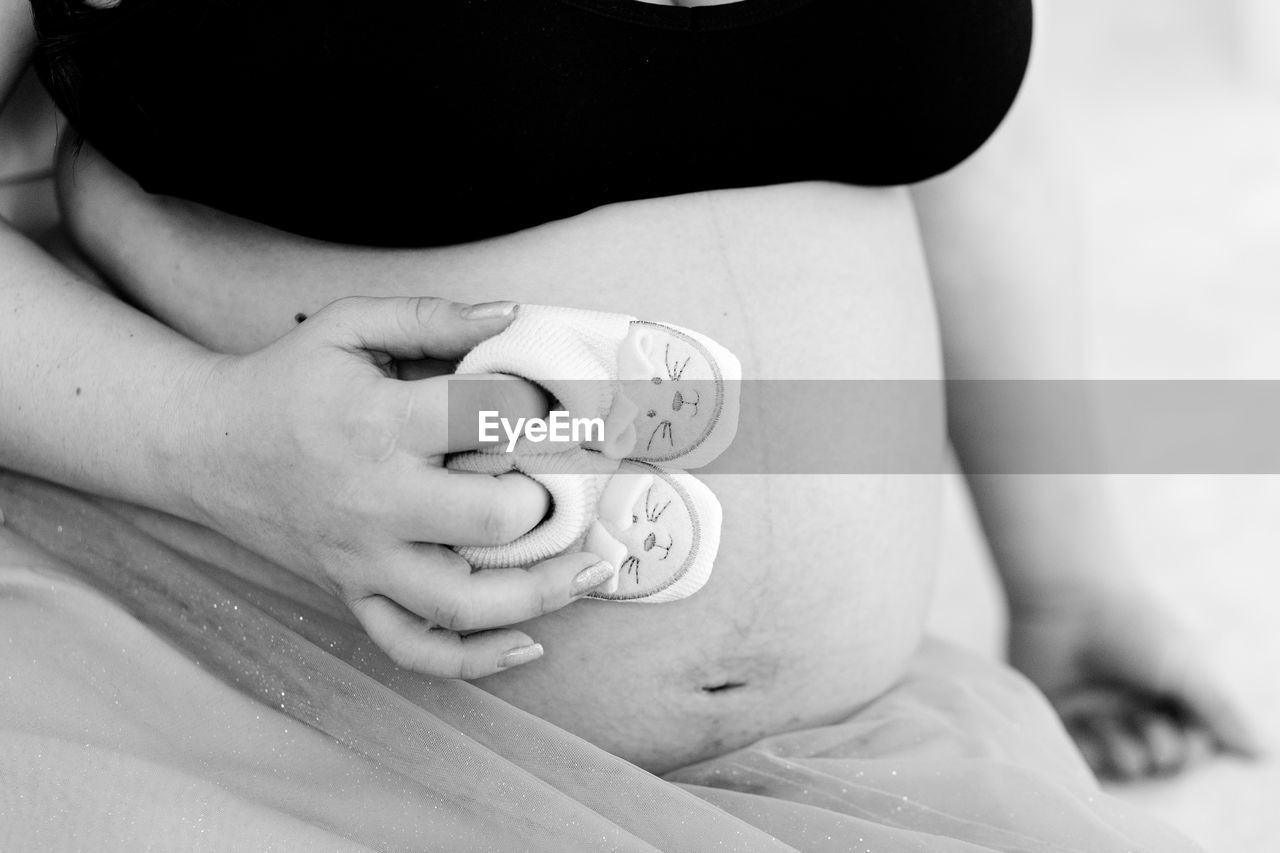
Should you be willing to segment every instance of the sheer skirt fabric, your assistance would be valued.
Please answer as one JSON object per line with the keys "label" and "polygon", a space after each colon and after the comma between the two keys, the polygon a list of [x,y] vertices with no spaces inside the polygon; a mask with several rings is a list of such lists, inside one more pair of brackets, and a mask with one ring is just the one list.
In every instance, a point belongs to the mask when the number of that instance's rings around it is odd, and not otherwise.
{"label": "sheer skirt fabric", "polygon": [[1001,665],[936,644],[926,643],[899,684],[840,724],[772,736],[741,750],[657,778],[464,682],[429,679],[395,670],[334,601],[280,569],[192,525],[0,471],[0,696],[0,846],[4,849],[141,849],[151,845],[196,850],[684,850],[1175,851],[1196,849],[1171,831],[1100,792],[1041,696],[1019,676]]}

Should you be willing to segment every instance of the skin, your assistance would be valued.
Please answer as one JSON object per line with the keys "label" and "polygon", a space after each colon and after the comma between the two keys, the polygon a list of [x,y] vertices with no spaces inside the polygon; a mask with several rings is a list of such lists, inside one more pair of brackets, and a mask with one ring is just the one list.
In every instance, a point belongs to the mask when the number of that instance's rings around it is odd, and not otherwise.
{"label": "skin", "polygon": [[[447,476],[441,466],[444,453],[459,450],[446,440],[443,380],[397,381],[390,374],[395,360],[454,359],[511,321],[500,305],[477,313],[460,304],[432,298],[344,300],[318,311],[292,334],[254,353],[234,357],[205,348],[124,303],[61,264],[6,224],[0,226],[0,398],[6,400],[0,428],[0,465],[177,515],[217,530],[285,566],[339,597],[394,660],[407,667],[454,677],[478,677],[500,671],[506,662],[534,660],[542,650],[512,624],[563,606],[586,591],[575,588],[575,578],[597,560],[586,553],[555,558],[530,571],[471,577],[467,563],[441,544],[496,544],[532,526],[546,513],[547,494],[527,479]],[[23,1],[0,1],[0,96],[11,92],[35,42],[29,7]],[[514,381],[477,384],[474,409],[493,409],[513,417],[546,415],[546,401],[534,386]]]}
{"label": "skin", "polygon": [[[407,583],[406,542],[458,539],[457,517],[433,529],[394,529],[398,492],[363,505],[352,541],[314,542],[352,507],[315,505],[295,517],[273,516],[279,441],[302,434],[322,439],[297,451],[300,462],[324,463],[348,432],[342,423],[315,430],[340,403],[321,394],[317,377],[346,376],[350,394],[396,395],[382,386],[390,359],[448,358],[495,326],[476,329],[452,322],[395,336],[410,305],[322,307],[352,292],[403,297],[429,291],[461,301],[494,298],[619,310],[702,329],[743,356],[749,375],[794,378],[937,378],[990,378],[1052,378],[1078,375],[1077,285],[1069,215],[1044,200],[1064,198],[1044,155],[1049,140],[1034,110],[1035,86],[986,150],[954,173],[909,193],[814,185],[715,193],[621,205],[483,244],[426,252],[377,252],[309,243],[176,200],[147,197],[87,152],[63,185],[71,227],[94,260],[138,303],[182,335],[94,294],[11,233],[0,249],[18,262],[0,285],[0,297],[27,315],[3,328],[6,390],[29,402],[3,429],[21,440],[0,444],[4,464],[147,505],[171,507],[270,556],[342,597],[392,658],[408,669],[435,673],[440,656],[421,652],[425,619],[455,628],[522,626],[486,634],[504,642],[482,648],[490,672],[499,646],[536,637],[554,652],[538,664],[482,681],[483,687],[657,771],[783,729],[842,716],[893,681],[918,640],[935,554],[937,484],[918,478],[812,478],[803,483],[718,480],[711,483],[736,518],[770,518],[797,537],[781,541],[728,523],[721,569],[700,597],[638,616],[586,601],[527,623],[527,618],[568,603],[568,579],[587,562],[546,568],[536,596],[526,584],[504,604],[497,589],[442,597],[451,569]],[[970,480],[1013,605],[1013,659],[1060,705],[1096,769],[1121,775],[1172,771],[1194,756],[1196,740],[1251,751],[1250,731],[1193,651],[1195,645],[1151,604],[1120,551],[1096,482],[1071,478],[979,477]],[[189,391],[173,417],[136,442],[108,401],[176,382]],[[1009,412],[981,410],[961,390],[951,400],[950,431],[962,463],[1001,452],[982,441]],[[643,273],[670,286],[600,293],[599,277],[625,275],[593,245],[638,254],[683,235],[689,240]],[[94,457],[56,428],[72,386],[93,388],[106,451]],[[362,451],[288,486],[307,496],[387,478],[369,462],[395,456]],[[541,496],[512,482],[499,502],[511,515],[478,526],[492,538],[519,533],[540,516]],[[172,495],[175,442],[207,468],[212,494]],[[785,209],[815,253],[806,261],[763,239]],[[825,334],[833,348],[819,367],[792,347],[832,316],[855,319]],[[7,67],[16,70],[26,49],[14,0],[4,0]],[[620,721],[611,698],[641,686],[656,700],[645,715]],[[54,367],[30,367],[33,330],[51,337]],[[885,548],[849,551],[825,531],[851,523],[854,542],[887,541]],[[841,511],[826,518],[811,511],[778,518],[778,506],[808,507],[815,500]],[[702,688],[727,680],[752,685],[708,700]],[[447,448],[409,446],[408,461],[434,459]],[[404,411],[396,401],[370,432],[381,434]],[[297,389],[290,408],[265,404],[279,388]],[[426,508],[439,496],[423,481],[411,505]],[[407,340],[421,335],[450,343],[415,352]],[[1047,422],[1040,439],[1047,454],[1063,439]],[[508,405],[517,416],[542,404],[524,396]],[[691,624],[705,627],[692,641],[670,642]],[[455,653],[455,674],[483,675]],[[139,368],[127,383],[106,361]],[[628,659],[628,670],[594,664]],[[298,311],[312,317],[294,330]]]}

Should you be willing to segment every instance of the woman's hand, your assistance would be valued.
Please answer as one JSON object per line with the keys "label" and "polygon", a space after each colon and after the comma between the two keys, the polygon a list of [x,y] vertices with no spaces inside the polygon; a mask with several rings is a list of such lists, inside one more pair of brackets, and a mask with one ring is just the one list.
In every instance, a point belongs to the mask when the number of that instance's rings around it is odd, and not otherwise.
{"label": "woman's hand", "polygon": [[515,306],[503,302],[472,307],[430,298],[352,298],[335,302],[259,353],[222,358],[210,369],[199,423],[193,429],[196,466],[190,489],[191,515],[340,596],[376,643],[401,667],[435,675],[473,679],[537,658],[542,650],[527,634],[505,627],[562,607],[609,577],[608,566],[587,572],[599,560],[588,554],[563,555],[530,568],[472,573],[469,565],[446,545],[508,543],[541,522],[550,501],[542,486],[519,474],[495,477],[445,471],[444,454],[476,448],[476,411],[497,410],[507,417],[546,416],[546,402],[537,388],[521,380],[468,382],[442,377],[409,382],[394,378],[396,360],[433,359],[456,361],[475,344],[507,327]]}
{"label": "woman's hand", "polygon": [[1038,684],[1056,707],[1093,771],[1103,778],[1126,780],[1176,773],[1219,750],[1255,758],[1259,751],[1256,735],[1203,656],[1193,635],[1175,622],[1140,586],[1073,589],[1011,607],[1010,655],[1012,663]]}

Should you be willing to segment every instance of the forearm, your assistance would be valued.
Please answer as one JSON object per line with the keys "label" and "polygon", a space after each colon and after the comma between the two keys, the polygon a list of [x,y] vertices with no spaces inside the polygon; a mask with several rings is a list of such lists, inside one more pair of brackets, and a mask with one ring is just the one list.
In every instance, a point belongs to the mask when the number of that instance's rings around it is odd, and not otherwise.
{"label": "forearm", "polygon": [[[1038,105],[1034,78],[1006,124],[984,150],[956,171],[916,190],[920,222],[938,303],[948,379],[957,380],[1083,380],[1090,375],[1081,257],[1082,245],[1069,170],[1058,155],[1053,122]],[[1092,461],[1088,383],[1071,384],[1072,406],[1064,408],[1052,385],[1042,385],[1031,395],[1025,385],[996,386],[959,381],[948,385],[950,432],[1007,589],[1013,601],[1068,596],[1074,591],[1130,583],[1129,570],[1108,504],[1105,478],[1091,475],[1033,474],[1034,465],[1049,470],[1066,460]]]}
{"label": "forearm", "polygon": [[259,349],[294,327],[297,315],[310,315],[336,299],[348,296],[422,296],[428,291],[430,252],[361,248],[305,239],[185,201],[149,195],[89,147],[74,156],[65,144],[59,162],[59,187],[67,223],[81,247],[134,304],[189,337],[219,352],[244,353]]}
{"label": "forearm", "polygon": [[186,505],[176,470],[194,429],[189,399],[216,356],[79,279],[0,220],[0,464],[90,491],[179,512]]}

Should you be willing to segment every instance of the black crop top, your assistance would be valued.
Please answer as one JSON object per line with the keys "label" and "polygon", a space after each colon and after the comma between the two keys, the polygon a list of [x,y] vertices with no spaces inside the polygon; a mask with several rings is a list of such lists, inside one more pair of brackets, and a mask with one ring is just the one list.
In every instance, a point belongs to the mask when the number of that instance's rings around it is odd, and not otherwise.
{"label": "black crop top", "polygon": [[293,232],[347,243],[416,246],[451,244],[506,233],[612,202],[706,190],[817,179],[863,185],[904,185],[941,173],[967,157],[995,130],[1018,92],[1031,44],[1031,0],[749,0],[697,9],[613,0],[126,0],[114,9],[92,10],[77,0],[33,0],[40,40],[36,68],[81,135],[152,192],[184,197]]}

